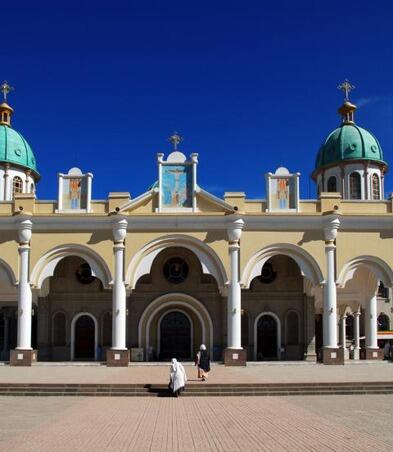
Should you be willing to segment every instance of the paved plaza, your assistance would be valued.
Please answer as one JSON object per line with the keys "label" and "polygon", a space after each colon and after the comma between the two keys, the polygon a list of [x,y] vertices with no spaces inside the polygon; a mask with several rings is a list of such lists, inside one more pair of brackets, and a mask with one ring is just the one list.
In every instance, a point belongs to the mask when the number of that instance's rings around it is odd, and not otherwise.
{"label": "paved plaza", "polygon": [[[393,395],[314,395],[279,397],[190,397],[184,398],[132,397],[0,397],[2,415],[0,419],[0,451],[140,451],[277,451],[393,451]],[[393,381],[393,363],[363,363],[336,367],[308,364],[285,364],[277,363],[240,368],[226,368],[220,365],[213,366],[209,383],[250,382],[329,381]],[[133,366],[117,369],[100,366],[80,366],[38,365],[31,368],[12,368],[0,365],[0,382],[60,382],[165,383],[168,376],[168,366]],[[187,364],[186,369],[191,381],[195,379],[195,369]]]}

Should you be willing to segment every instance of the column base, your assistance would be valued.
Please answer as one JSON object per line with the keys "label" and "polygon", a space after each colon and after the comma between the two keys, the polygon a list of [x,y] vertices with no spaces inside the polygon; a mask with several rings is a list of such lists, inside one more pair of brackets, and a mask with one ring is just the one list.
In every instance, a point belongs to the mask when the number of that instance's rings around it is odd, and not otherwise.
{"label": "column base", "polygon": [[378,348],[366,348],[361,350],[361,359],[368,360],[382,360],[383,358],[383,350]]}
{"label": "column base", "polygon": [[127,350],[121,350],[109,349],[108,351],[107,349],[106,359],[106,363],[107,367],[128,367],[128,365],[130,361],[130,351],[126,349]]}
{"label": "column base", "polygon": [[14,366],[29,367],[33,364],[32,363],[37,361],[37,350],[25,350],[15,349],[10,351],[10,366]]}
{"label": "column base", "polygon": [[308,362],[316,362],[318,360],[317,355],[314,351],[313,353],[310,353],[305,356],[305,361]]}
{"label": "column base", "polygon": [[326,365],[344,365],[344,349],[340,348],[322,348],[321,352],[322,358],[322,363]]}
{"label": "column base", "polygon": [[224,365],[227,366],[246,366],[247,353],[245,349],[231,349],[227,348],[224,350],[223,357]]}

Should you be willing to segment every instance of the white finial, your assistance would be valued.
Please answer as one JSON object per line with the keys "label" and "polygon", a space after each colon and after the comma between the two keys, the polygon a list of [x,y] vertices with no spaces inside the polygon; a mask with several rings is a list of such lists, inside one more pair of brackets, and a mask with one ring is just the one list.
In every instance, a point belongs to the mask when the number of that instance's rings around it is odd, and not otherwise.
{"label": "white finial", "polygon": [[3,93],[3,97],[5,102],[7,101],[7,97],[8,93],[9,93],[15,89],[13,87],[9,85],[7,81],[4,81],[0,86],[0,91]]}
{"label": "white finial", "polygon": [[174,131],[172,135],[168,138],[168,141],[172,143],[174,147],[174,150],[177,151],[178,147],[179,144],[183,141],[183,137],[178,134],[178,132]]}
{"label": "white finial", "polygon": [[355,86],[350,83],[348,79],[345,79],[344,82],[337,86],[337,90],[338,89],[344,92],[345,97],[344,98],[345,101],[349,101],[349,94],[354,88],[355,90]]}

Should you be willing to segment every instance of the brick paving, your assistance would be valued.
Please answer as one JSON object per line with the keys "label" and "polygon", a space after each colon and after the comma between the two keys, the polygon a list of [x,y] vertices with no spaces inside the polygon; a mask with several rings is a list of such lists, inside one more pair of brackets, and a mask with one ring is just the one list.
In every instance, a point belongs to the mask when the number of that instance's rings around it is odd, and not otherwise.
{"label": "brick paving", "polygon": [[[315,451],[393,451],[393,443],[380,440],[374,435],[358,431],[317,413],[286,399],[270,397],[264,398],[178,398],[131,399],[81,398],[71,400],[62,398],[51,399],[53,405],[49,407],[47,399],[29,398],[15,399],[7,408],[13,423],[18,422],[19,430],[3,432],[7,416],[0,417],[0,451],[96,451],[157,451],[178,452],[193,451]],[[23,403],[28,405],[27,411],[32,414],[35,408],[36,417],[25,426]],[[337,406],[344,410],[349,397],[336,396]],[[385,428],[391,428],[392,409],[391,407]],[[375,396],[362,396],[369,398],[369,405],[375,405]],[[12,398],[0,399],[0,404],[9,403]],[[387,406],[393,406],[393,396],[385,396],[390,398]],[[359,416],[361,422],[366,423],[366,417]]]}

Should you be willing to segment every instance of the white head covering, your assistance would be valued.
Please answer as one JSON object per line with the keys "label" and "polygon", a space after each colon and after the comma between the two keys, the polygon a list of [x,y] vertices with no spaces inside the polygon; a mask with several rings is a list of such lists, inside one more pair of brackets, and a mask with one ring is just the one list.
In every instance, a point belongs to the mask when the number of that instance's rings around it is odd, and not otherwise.
{"label": "white head covering", "polygon": [[176,358],[172,358],[171,363],[171,372],[177,372],[178,368],[178,363]]}
{"label": "white head covering", "polygon": [[206,349],[206,346],[203,344],[200,345],[200,350],[203,351],[207,350]]}

